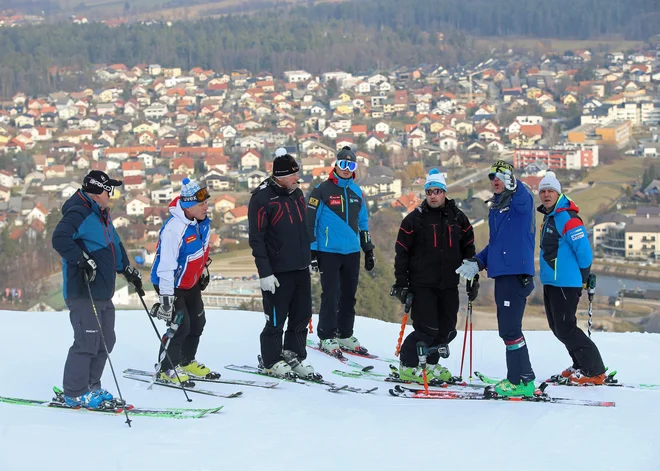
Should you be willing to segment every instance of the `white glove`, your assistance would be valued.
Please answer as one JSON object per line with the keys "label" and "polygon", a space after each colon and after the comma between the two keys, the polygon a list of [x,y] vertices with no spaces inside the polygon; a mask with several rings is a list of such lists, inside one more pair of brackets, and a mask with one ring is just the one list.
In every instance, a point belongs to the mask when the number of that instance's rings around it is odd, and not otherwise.
{"label": "white glove", "polygon": [[462,265],[454,272],[466,279],[471,280],[478,274],[479,270],[479,263],[471,259],[467,259],[462,261]]}
{"label": "white glove", "polygon": [[155,304],[152,308],[150,313],[152,317],[156,317],[161,320],[164,320],[169,323],[172,319],[174,304],[176,298],[172,295],[159,295],[159,301],[161,302]]}
{"label": "white glove", "polygon": [[273,274],[264,278],[260,278],[260,286],[262,291],[270,291],[274,295],[276,288],[280,286],[279,282]]}
{"label": "white glove", "polygon": [[509,169],[504,171],[495,173],[496,177],[503,182],[506,190],[513,191],[517,188],[517,181]]}

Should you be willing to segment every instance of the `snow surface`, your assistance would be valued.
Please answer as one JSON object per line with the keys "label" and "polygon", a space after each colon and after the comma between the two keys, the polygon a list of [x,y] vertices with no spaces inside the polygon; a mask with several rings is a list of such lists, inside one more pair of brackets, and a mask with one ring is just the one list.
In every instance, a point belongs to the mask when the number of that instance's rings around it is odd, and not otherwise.
{"label": "snow surface", "polygon": [[[557,396],[616,401],[616,408],[598,408],[551,404],[418,400],[389,397],[387,383],[340,377],[331,373],[334,368],[347,368],[338,361],[309,349],[309,359],[328,380],[359,387],[380,386],[374,395],[332,394],[319,387],[284,384],[273,390],[245,387],[242,398],[224,399],[192,394],[193,402],[188,405],[180,391],[156,387],[149,392],[144,384],[121,378],[123,368],[149,369],[155,360],[158,341],[144,311],[117,311],[117,344],[112,356],[124,397],[136,406],[199,407],[226,406],[221,413],[196,420],[180,420],[134,417],[132,429],[127,427],[122,417],[0,404],[0,471],[155,470],[347,470],[354,471],[420,469],[529,469],[660,470],[659,426],[660,420],[660,391],[643,391],[627,389],[550,387],[549,392]],[[53,385],[60,385],[63,365],[73,337],[67,313],[0,312],[0,324],[5,335],[0,345],[0,392],[2,396],[49,399]],[[268,379],[223,369],[226,364],[254,364],[259,350],[258,338],[265,319],[261,313],[234,311],[210,311],[197,358],[229,378]],[[617,369],[620,381],[660,383],[660,334],[593,334],[607,365]],[[570,360],[562,345],[548,332],[530,332],[526,334],[536,374],[541,380],[569,365]],[[356,336],[375,354],[392,358],[400,326],[366,318],[356,319]],[[505,375],[504,348],[496,332],[474,332],[474,369],[495,376]],[[446,365],[458,375],[463,335],[460,331]],[[104,386],[116,393],[109,366],[104,373]],[[231,391],[237,386],[205,384],[204,388]],[[375,369],[386,373],[388,364],[374,360]]]}

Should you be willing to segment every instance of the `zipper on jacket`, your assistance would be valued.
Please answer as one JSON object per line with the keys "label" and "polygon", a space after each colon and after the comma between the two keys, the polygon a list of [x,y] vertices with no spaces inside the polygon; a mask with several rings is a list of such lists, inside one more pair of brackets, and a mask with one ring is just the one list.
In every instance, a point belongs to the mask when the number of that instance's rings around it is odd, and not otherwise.
{"label": "zipper on jacket", "polygon": [[452,241],[452,235],[451,226],[448,226],[449,239],[449,243],[450,249],[453,246]]}
{"label": "zipper on jacket", "polygon": [[554,261],[554,278],[556,282],[557,276],[557,264],[558,256]]}
{"label": "zipper on jacket", "polygon": [[329,236],[328,233],[329,227],[326,227],[325,233],[326,237],[326,240],[325,245],[328,246],[328,240]]}
{"label": "zipper on jacket", "polygon": [[437,243],[436,224],[432,224],[434,235],[434,248],[437,247]]}
{"label": "zipper on jacket", "polygon": [[288,202],[285,202],[285,206],[286,206],[289,217],[291,224],[293,224],[293,220]]}
{"label": "zipper on jacket", "polygon": [[344,212],[344,200],[346,201],[345,218],[347,224],[349,223],[348,206],[347,187],[344,187],[344,196],[342,202],[342,209]]}

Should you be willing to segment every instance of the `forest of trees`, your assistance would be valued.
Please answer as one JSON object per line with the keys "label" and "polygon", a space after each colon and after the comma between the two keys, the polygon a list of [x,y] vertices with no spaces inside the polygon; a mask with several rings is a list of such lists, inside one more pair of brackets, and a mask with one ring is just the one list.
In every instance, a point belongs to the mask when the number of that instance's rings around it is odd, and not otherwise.
{"label": "forest of trees", "polygon": [[[135,25],[109,28],[99,24],[79,25],[61,24],[1,29],[0,37],[0,95],[7,96],[20,89],[32,94],[89,84],[91,65],[118,63],[133,65],[140,63],[158,63],[164,66],[178,66],[185,69],[197,66],[219,70],[245,68],[255,72],[266,70],[279,75],[283,70],[302,68],[314,73],[338,68],[353,72],[424,63],[435,63],[448,66],[478,58],[471,36],[519,35],[581,39],[606,35],[617,35],[632,39],[645,39],[660,31],[660,7],[656,0],[568,0],[515,2],[511,0],[420,0],[413,2],[394,0],[362,0],[357,2],[324,3],[308,7],[281,8],[248,15],[236,15],[193,22],[177,22],[172,27]],[[48,68],[56,65],[83,71],[74,77],[48,74]],[[444,41],[440,42],[436,32],[444,32]]]}

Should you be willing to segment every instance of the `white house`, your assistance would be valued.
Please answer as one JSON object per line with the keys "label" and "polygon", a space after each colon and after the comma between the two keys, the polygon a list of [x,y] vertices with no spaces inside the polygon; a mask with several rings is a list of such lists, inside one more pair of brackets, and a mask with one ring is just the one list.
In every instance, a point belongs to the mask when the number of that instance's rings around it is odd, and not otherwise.
{"label": "white house", "polygon": [[126,207],[126,211],[129,216],[143,216],[145,208],[150,205],[149,199],[143,196],[137,196],[128,200]]}
{"label": "white house", "polygon": [[311,74],[305,71],[301,70],[295,70],[293,71],[285,71],[283,74],[285,80],[289,83],[295,83],[308,81],[312,78]]}
{"label": "white house", "polygon": [[174,199],[172,186],[159,189],[150,192],[152,202],[154,205],[158,205],[167,204]]}
{"label": "white house", "polygon": [[241,157],[240,164],[242,170],[254,169],[258,169],[260,166],[260,162],[261,156],[258,151],[254,150],[255,149],[250,149],[244,153]]}

